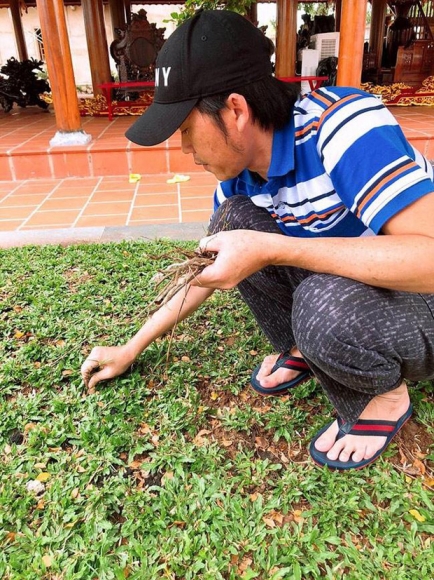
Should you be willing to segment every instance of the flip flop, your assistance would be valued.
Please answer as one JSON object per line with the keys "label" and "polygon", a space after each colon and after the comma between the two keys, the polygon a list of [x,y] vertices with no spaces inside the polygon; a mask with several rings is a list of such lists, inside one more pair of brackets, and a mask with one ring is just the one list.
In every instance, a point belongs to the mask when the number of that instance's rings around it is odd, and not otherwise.
{"label": "flip flop", "polygon": [[360,469],[374,462],[386,449],[394,437],[412,415],[413,409],[411,403],[406,411],[397,421],[375,420],[359,420],[354,424],[345,426],[345,422],[339,417],[338,422],[339,429],[336,441],[348,434],[367,436],[386,436],[386,440],[384,444],[371,458],[356,462],[351,460],[347,461],[333,460],[327,458],[326,453],[320,451],[315,448],[315,443],[322,434],[330,427],[331,423],[321,429],[310,443],[309,452],[314,462],[319,466],[342,471],[353,469]]}
{"label": "flip flop", "polygon": [[299,375],[290,381],[285,382],[273,388],[264,388],[257,379],[257,375],[262,365],[258,365],[254,370],[251,379],[251,385],[255,391],[263,395],[284,395],[289,390],[294,388],[304,382],[310,377],[314,375],[303,358],[291,355],[288,351],[281,354],[280,354],[270,373],[271,374],[280,368],[285,368],[301,372]]}

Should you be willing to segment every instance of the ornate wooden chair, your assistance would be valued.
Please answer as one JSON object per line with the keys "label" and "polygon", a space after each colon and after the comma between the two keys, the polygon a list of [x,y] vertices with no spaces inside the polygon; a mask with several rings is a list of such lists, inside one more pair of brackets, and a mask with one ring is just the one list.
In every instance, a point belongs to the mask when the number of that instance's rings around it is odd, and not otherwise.
{"label": "ornate wooden chair", "polygon": [[118,29],[115,30],[119,38],[115,39],[110,46],[110,53],[116,63],[120,82],[154,81],[155,61],[158,53],[165,41],[164,36],[165,28],[157,28],[156,24],[147,22],[147,13],[144,9],[140,9],[138,13],[132,13],[131,18],[131,23],[124,29]]}

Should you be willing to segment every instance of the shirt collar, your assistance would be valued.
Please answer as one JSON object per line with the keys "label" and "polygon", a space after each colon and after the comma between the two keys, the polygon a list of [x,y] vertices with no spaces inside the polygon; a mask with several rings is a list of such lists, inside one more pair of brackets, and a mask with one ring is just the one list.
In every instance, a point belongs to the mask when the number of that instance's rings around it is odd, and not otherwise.
{"label": "shirt collar", "polygon": [[269,180],[285,175],[289,172],[294,169],[294,160],[295,132],[293,115],[290,120],[284,128],[274,131],[272,146],[272,153],[270,165],[267,175]]}

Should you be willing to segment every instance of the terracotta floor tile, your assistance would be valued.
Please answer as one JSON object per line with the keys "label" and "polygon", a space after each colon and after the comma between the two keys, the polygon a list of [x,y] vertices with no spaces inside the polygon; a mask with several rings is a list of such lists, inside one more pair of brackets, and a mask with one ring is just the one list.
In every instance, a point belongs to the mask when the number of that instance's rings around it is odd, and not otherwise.
{"label": "terracotta floor tile", "polygon": [[0,220],[6,220],[21,219],[23,220],[27,218],[34,212],[37,207],[36,206],[10,207],[0,205]]}
{"label": "terracotta floor tile", "polygon": [[134,221],[142,219],[144,220],[163,219],[171,219],[176,222],[179,220],[178,207],[177,205],[167,205],[163,209],[159,206],[141,207],[135,207],[132,212],[130,220]]}
{"label": "terracotta floor tile", "polygon": [[92,153],[92,161],[93,173],[96,175],[128,175],[129,171],[128,166],[128,161],[126,152],[96,151]]}
{"label": "terracotta floor tile", "polygon": [[189,198],[184,198],[181,203],[182,210],[183,212],[188,211],[204,210],[213,211],[213,199],[209,196],[201,196],[203,197]]}
{"label": "terracotta floor tile", "polygon": [[12,174],[10,161],[9,157],[1,156],[0,157],[0,174],[3,180],[4,179],[12,180],[13,176]]}
{"label": "terracotta floor tile", "polygon": [[180,188],[181,199],[194,198],[198,197],[205,196],[212,200],[214,195],[215,189],[211,184],[209,185],[203,184],[205,185],[189,186],[184,186]]}
{"label": "terracotta floor tile", "polygon": [[[177,184],[158,183],[154,183],[144,184],[140,183],[137,189],[137,194],[156,194],[162,193],[164,194],[177,193],[178,189]],[[168,175],[165,180],[169,179]]]}
{"label": "terracotta floor tile", "polygon": [[90,186],[86,186],[82,187],[75,186],[75,188],[70,187],[66,188],[61,186],[50,194],[50,198],[77,198],[84,197],[88,198],[95,192],[95,187]]}
{"label": "terracotta floor tile", "polygon": [[179,195],[176,192],[174,193],[163,193],[137,194],[134,205],[136,206],[165,205],[174,205],[178,204]]}
{"label": "terracotta floor tile", "polygon": [[83,216],[106,216],[122,214],[127,215],[130,208],[131,204],[130,202],[115,201],[110,203],[105,202],[101,203],[89,203],[84,210]]}
{"label": "terracotta floor tile", "polygon": [[74,225],[74,227],[96,227],[125,226],[127,219],[127,214],[117,214],[119,215],[101,216],[84,216],[78,219]]}
{"label": "terracotta floor tile", "polygon": [[39,225],[23,226],[19,228],[19,231],[31,231],[35,230],[40,231],[50,230],[65,229],[69,229],[71,226],[68,224],[42,224],[44,225]]}
{"label": "terracotta floor tile", "polygon": [[140,150],[133,150],[129,152],[131,166],[131,173],[148,174],[166,174],[169,172],[167,156],[166,152],[156,151],[151,150],[142,147]]}
{"label": "terracotta floor tile", "polygon": [[46,199],[47,195],[46,194],[18,195],[11,194],[5,199],[0,203],[0,212],[2,207],[14,207],[31,206],[35,207],[42,203]]}
{"label": "terracotta floor tile", "polygon": [[81,209],[87,202],[87,197],[74,197],[72,198],[51,198],[47,200],[43,203],[39,209],[39,211],[55,211],[64,210]]}
{"label": "terracotta floor tile", "polygon": [[9,194],[15,191],[20,186],[20,182],[8,181],[4,181],[0,182],[0,194]]}
{"label": "terracotta floor tile", "polygon": [[46,181],[43,180],[39,181],[26,181],[17,187],[14,193],[16,195],[23,195],[40,194],[44,193],[47,194],[49,193],[58,186],[59,182],[55,181]]}
{"label": "terracotta floor tile", "polygon": [[0,220],[0,231],[13,231],[17,230],[22,223],[22,220],[18,220],[14,219],[15,220],[4,221]]}
{"label": "terracotta floor tile", "polygon": [[167,180],[172,176],[164,172],[164,174],[155,174],[151,175],[143,174],[141,175],[141,179],[138,183],[139,187],[151,185],[156,184],[164,184],[171,185],[171,187],[176,187],[176,184],[167,184]]}
{"label": "terracotta floor tile", "polygon": [[104,189],[102,191],[100,188],[92,195],[91,199],[92,203],[95,202],[105,202],[126,201],[131,202],[134,197],[134,191],[132,190],[128,191],[124,190],[119,190],[108,191]]}
{"label": "terracotta floor tile", "polygon": [[100,184],[99,183],[98,190],[106,192],[111,192],[115,193],[119,191],[130,191],[134,192],[137,186],[137,183],[129,183],[128,177],[124,177],[117,180],[109,180],[109,178],[104,178]]}
{"label": "terracotta floor tile", "polygon": [[101,180],[101,178],[93,177],[91,178],[66,178],[61,181],[61,188],[67,189],[72,188],[72,189],[79,188],[89,187],[90,188],[95,187]]}
{"label": "terracotta floor tile", "polygon": [[56,225],[60,227],[70,227],[73,223],[79,214],[79,210],[65,210],[61,211],[57,211],[37,212],[23,225],[28,226],[38,226],[46,224],[47,225]]}
{"label": "terracotta floor tile", "polygon": [[201,211],[182,211],[182,223],[197,222],[204,222],[208,223],[212,215],[212,211],[208,210],[208,211],[203,210]]}

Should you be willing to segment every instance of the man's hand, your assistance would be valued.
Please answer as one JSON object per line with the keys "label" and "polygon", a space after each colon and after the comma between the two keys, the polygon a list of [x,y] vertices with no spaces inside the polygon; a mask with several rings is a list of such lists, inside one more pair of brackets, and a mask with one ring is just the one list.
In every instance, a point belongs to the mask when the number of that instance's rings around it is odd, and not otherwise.
{"label": "man's hand", "polygon": [[255,272],[272,263],[271,241],[281,236],[248,230],[235,230],[226,232],[220,232],[202,239],[199,244],[200,251],[216,252],[217,256],[214,263],[206,268],[192,281],[192,285],[211,288],[230,289]]}
{"label": "man's hand", "polygon": [[84,362],[81,368],[81,374],[84,382],[87,388],[92,388],[101,381],[113,378],[125,372],[135,360],[129,355],[125,345],[118,347],[94,347],[90,354]]}

